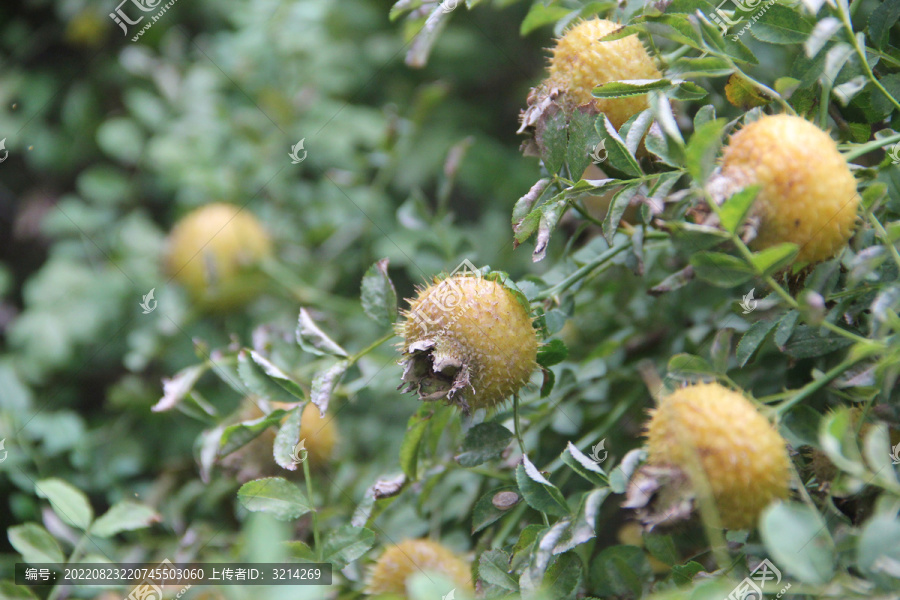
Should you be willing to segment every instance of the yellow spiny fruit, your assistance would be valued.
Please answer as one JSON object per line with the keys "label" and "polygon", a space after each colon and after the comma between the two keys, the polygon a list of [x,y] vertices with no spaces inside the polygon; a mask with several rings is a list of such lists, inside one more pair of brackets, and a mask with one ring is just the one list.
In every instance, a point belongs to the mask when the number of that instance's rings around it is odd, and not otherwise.
{"label": "yellow spiny fruit", "polygon": [[570,29],[557,41],[549,67],[549,77],[545,83],[548,89],[559,89],[559,102],[569,108],[588,105],[605,114],[617,129],[632,116],[648,107],[646,95],[612,99],[597,99],[592,96],[592,90],[598,85],[618,80],[657,79],[662,76],[637,35],[603,43],[598,40],[622,27],[619,23],[601,19],[591,19],[579,23]]}
{"label": "yellow spiny fruit", "polygon": [[222,203],[213,203],[194,210],[177,223],[169,236],[166,262],[167,270],[173,278],[183,285],[197,302],[212,310],[227,310],[241,305],[256,295],[260,282],[253,278],[253,269],[260,261],[271,253],[271,244],[269,236],[260,223],[251,213],[236,206]]}
{"label": "yellow spiny fruit", "polygon": [[420,572],[441,574],[452,580],[460,591],[465,591],[470,597],[474,593],[470,566],[440,543],[426,539],[410,539],[387,549],[376,562],[370,574],[367,591],[368,595],[385,594],[395,594],[407,598],[406,582],[413,575]]}
{"label": "yellow spiny fruit", "polygon": [[478,276],[466,274],[448,277],[420,290],[416,298],[412,299],[404,321],[398,325],[398,334],[404,338],[402,345],[406,391],[415,391],[423,401],[444,400],[460,407],[464,413],[481,408],[493,408],[519,390],[528,380],[536,365],[538,342],[529,313],[512,292],[500,283]]}
{"label": "yellow spiny fruit", "polygon": [[694,483],[700,476],[707,481],[723,525],[730,530],[753,527],[761,511],[775,499],[786,498],[789,492],[790,465],[783,438],[743,395],[716,383],[705,383],[682,388],[661,400],[647,427],[649,464],[674,466],[683,470]]}
{"label": "yellow spiny fruit", "polygon": [[761,188],[750,213],[759,219],[758,235],[752,243],[753,248],[761,249],[786,242],[796,243],[800,248],[797,260],[806,263],[815,263],[832,257],[845,246],[855,228],[859,198],[854,177],[830,136],[810,122],[795,116],[778,115],[763,117],[743,128],[732,136],[723,153],[722,174],[731,185],[742,188],[756,183]]}
{"label": "yellow spiny fruit", "polygon": [[[238,480],[244,481],[265,476],[290,476],[291,472],[280,467],[274,460],[273,448],[278,428],[273,426],[268,428],[248,443],[222,459],[222,465],[235,472]],[[299,439],[304,441],[304,448],[311,468],[320,468],[329,462],[338,439],[338,434],[334,418],[328,415],[321,417],[319,409],[310,401],[302,410],[299,435]],[[257,419],[265,415],[255,399],[248,397],[243,400],[232,424]],[[288,411],[293,405],[275,402],[271,404],[273,409],[281,408]],[[294,473],[302,473],[302,469],[298,468]]]}
{"label": "yellow spiny fruit", "polygon": [[304,441],[311,467],[319,466],[327,463],[331,458],[337,439],[337,432],[334,422],[334,417],[326,414],[323,418],[318,407],[310,401],[304,408],[301,415],[301,423],[299,439]]}

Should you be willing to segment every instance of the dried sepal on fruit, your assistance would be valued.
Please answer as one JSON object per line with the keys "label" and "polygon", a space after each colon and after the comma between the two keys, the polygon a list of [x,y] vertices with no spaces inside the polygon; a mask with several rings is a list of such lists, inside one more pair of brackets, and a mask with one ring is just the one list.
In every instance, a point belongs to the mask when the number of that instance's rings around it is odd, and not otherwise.
{"label": "dried sepal on fruit", "polygon": [[409,539],[388,548],[378,559],[369,574],[369,582],[366,590],[368,595],[387,594],[395,594],[407,598],[406,582],[413,575],[420,572],[442,574],[455,583],[457,588],[471,596],[474,592],[470,566],[449,549],[438,542],[427,539]]}
{"label": "dried sepal on fruit", "polygon": [[788,496],[791,470],[785,440],[742,394],[716,383],[703,383],[682,388],[661,399],[647,426],[648,463],[632,478],[627,506],[639,509],[645,525],[668,524],[688,517],[693,511],[697,497],[707,489],[724,527],[731,529],[749,528],[755,525],[759,515],[771,502]]}
{"label": "dried sepal on fruit", "polygon": [[492,278],[466,273],[435,280],[432,285],[420,289],[416,298],[409,300],[409,309],[404,312],[405,319],[398,324],[397,332],[403,339],[401,346],[404,368],[401,387],[417,394],[422,401],[443,400],[460,408],[465,414],[480,408],[492,409],[526,384],[536,365],[538,341],[529,312],[513,291]]}

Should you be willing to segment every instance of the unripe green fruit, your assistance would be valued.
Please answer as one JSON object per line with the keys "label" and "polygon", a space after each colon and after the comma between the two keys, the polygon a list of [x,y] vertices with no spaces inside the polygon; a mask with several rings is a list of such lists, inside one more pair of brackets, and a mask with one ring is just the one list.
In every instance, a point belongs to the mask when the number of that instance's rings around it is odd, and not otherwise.
{"label": "unripe green fruit", "polygon": [[398,334],[405,338],[402,347],[405,370],[403,376],[407,391],[415,391],[422,400],[444,400],[461,408],[464,413],[481,408],[491,409],[519,390],[528,380],[536,365],[538,341],[529,313],[512,292],[498,282],[472,275],[455,275],[439,281],[420,291],[405,314],[406,319],[398,325]]}
{"label": "unripe green fruit", "polygon": [[440,543],[426,539],[413,539],[404,541],[387,549],[377,561],[371,572],[367,593],[371,595],[382,594],[395,594],[407,598],[406,582],[413,575],[421,572],[442,574],[454,582],[457,588],[471,596],[474,592],[469,565]]}
{"label": "unripe green fruit", "polygon": [[268,235],[259,222],[250,212],[229,204],[215,203],[198,208],[181,219],[175,226],[169,236],[166,263],[168,273],[186,288],[197,303],[214,310],[227,310],[241,305],[253,298],[261,286],[253,268],[264,258],[271,254],[271,243]]}
{"label": "unripe green fruit", "polygon": [[681,468],[696,485],[698,477],[707,480],[724,528],[738,529],[754,526],[760,513],[774,500],[789,496],[790,462],[786,452],[786,441],[743,395],[714,382],[682,388],[661,400],[647,427],[649,457],[647,462],[652,465],[669,465]]}
{"label": "unripe green fruit", "polygon": [[560,93],[560,103],[571,108],[588,105],[605,114],[617,129],[632,116],[648,107],[647,96],[643,95],[611,99],[597,99],[592,96],[593,89],[602,84],[618,80],[657,79],[662,76],[637,35],[633,35],[614,41],[603,42],[597,41],[623,26],[617,23],[601,19],[590,19],[582,22],[571,28],[557,41],[550,64],[549,77],[544,85],[549,89],[558,89]]}
{"label": "unripe green fruit", "polygon": [[846,245],[854,230],[860,198],[856,191],[856,181],[831,137],[813,124],[799,117],[787,115],[765,116],[743,128],[732,136],[723,153],[722,174],[732,186],[741,188],[756,184],[761,188],[750,213],[760,220],[757,236],[751,245],[760,249],[787,242],[795,243],[800,247],[797,261],[814,264],[832,257]]}

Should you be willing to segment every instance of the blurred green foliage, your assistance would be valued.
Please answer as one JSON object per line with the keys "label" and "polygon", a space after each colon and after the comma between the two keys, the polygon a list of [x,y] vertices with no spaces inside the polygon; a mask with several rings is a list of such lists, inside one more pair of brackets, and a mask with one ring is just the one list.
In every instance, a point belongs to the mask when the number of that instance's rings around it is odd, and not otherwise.
{"label": "blurred green foliage", "polygon": [[[737,41],[708,21],[717,7],[701,0],[654,3],[469,1],[444,12],[436,3],[347,0],[179,1],[134,43],[109,17],[115,5],[84,0],[30,0],[0,7],[0,134],[10,155],[0,166],[0,432],[7,455],[0,469],[8,543],[0,556],[0,577],[9,580],[16,560],[247,561],[324,560],[335,564],[334,586],[265,589],[272,598],[357,598],[365,591],[367,569],[384,547],[409,537],[433,536],[471,561],[480,597],[724,598],[762,557],[774,562],[801,597],[889,597],[898,590],[900,486],[892,459],[898,423],[900,178],[890,152],[897,149],[900,2],[864,0],[771,5]],[[713,535],[694,522],[669,532],[634,533],[621,498],[642,457],[642,427],[659,383],[671,387],[710,378],[751,392],[796,452],[795,499],[765,513],[757,530]],[[785,256],[746,254],[734,226],[710,231],[692,222],[726,133],[763,113],[793,110],[830,130],[854,168],[862,198],[859,230],[843,254],[803,272],[784,274]],[[517,404],[471,419],[396,391],[401,376],[391,325],[417,286],[466,259],[516,288],[531,305],[544,343],[541,366]],[[667,77],[648,86],[652,107],[615,132],[593,116],[563,121],[540,163],[519,153],[518,117],[531,87],[543,78],[546,45],[571,22],[606,14],[642,35]],[[214,202],[231,202],[259,218],[275,246],[253,303],[214,315],[194,305],[163,267],[167,231],[190,210]],[[302,402],[328,407],[340,436],[330,465],[292,464]],[[609,182],[580,179],[589,160],[571,144],[576,132],[609,151]],[[728,103],[724,89],[728,75],[755,89],[767,106],[745,110]],[[122,597],[124,586],[113,593],[95,588],[37,589],[39,597]],[[416,600],[446,596],[446,583],[420,576],[409,587]],[[258,597],[258,588],[226,587],[191,590],[196,598]],[[240,412],[247,396],[271,413],[260,422]],[[515,491],[523,500],[506,512],[492,501],[500,491]],[[615,192],[611,209],[592,214],[591,197]],[[742,313],[738,302],[753,287],[760,310]],[[539,198],[519,200],[540,177],[548,180]],[[609,457],[600,467],[589,455],[602,440]],[[31,597],[4,580],[0,597]],[[301,139],[306,158],[294,165],[288,153]],[[147,314],[140,303],[153,288],[157,307]],[[618,83],[599,92],[612,96],[635,91]],[[537,263],[531,259],[536,238],[548,245]],[[743,214],[738,194],[723,210]]]}

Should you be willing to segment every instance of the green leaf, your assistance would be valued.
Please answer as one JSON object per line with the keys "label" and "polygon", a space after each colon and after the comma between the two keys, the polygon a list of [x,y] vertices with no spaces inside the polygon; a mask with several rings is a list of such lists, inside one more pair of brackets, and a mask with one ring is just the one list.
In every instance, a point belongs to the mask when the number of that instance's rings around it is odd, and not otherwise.
{"label": "green leaf", "polygon": [[18,586],[12,581],[0,581],[0,598],[7,600],[38,600],[38,598],[27,586]]}
{"label": "green leaf", "polygon": [[652,576],[652,569],[643,551],[636,546],[624,545],[605,547],[594,559],[591,564],[590,575],[591,587],[602,597],[614,596],[638,598],[642,593],[644,581],[649,581]]}
{"label": "green leaf", "polygon": [[251,351],[244,349],[238,354],[238,365],[237,369],[239,377],[247,389],[247,393],[272,401],[291,403],[296,402],[297,398],[276,382],[251,357]]}
{"label": "green leaf", "polygon": [[301,308],[298,319],[298,323],[295,335],[299,345],[307,352],[319,356],[336,355],[334,356],[349,357],[348,353],[339,345],[335,342],[316,325],[306,309]]}
{"label": "green leaf", "polygon": [[653,533],[644,533],[643,538],[644,544],[650,554],[658,560],[668,565],[673,566],[679,561],[679,553],[675,545],[672,535]]}
{"label": "green leaf", "polygon": [[890,30],[900,18],[900,0],[885,0],[873,10],[870,15],[868,24],[869,36],[872,45],[877,49],[882,50],[888,42]]}
{"label": "green leaf", "polygon": [[376,322],[384,326],[390,326],[397,318],[397,295],[393,284],[388,274],[389,259],[385,258],[375,263],[366,271],[361,284],[361,303],[366,314]]}
{"label": "green leaf", "polygon": [[773,44],[786,45],[799,44],[805,41],[813,29],[813,23],[806,17],[786,6],[779,4],[773,4],[764,11],[750,29],[751,35],[761,41]]}
{"label": "green leaf", "polygon": [[115,504],[104,514],[93,523],[90,529],[90,535],[107,538],[124,531],[131,531],[145,528],[161,521],[161,516],[153,509],[147,505],[129,500],[123,500]]}
{"label": "green leaf", "polygon": [[729,234],[716,227],[692,224],[687,222],[672,221],[667,224],[673,238],[673,242],[682,253],[689,255],[713,247],[731,239]]}
{"label": "green leaf", "polygon": [[897,542],[900,537],[900,523],[894,515],[888,514],[880,514],[871,518],[864,526],[857,542],[857,556],[856,561],[859,569],[881,588],[888,590],[900,590],[900,546]]}
{"label": "green leaf", "polygon": [[715,166],[716,157],[721,146],[725,119],[715,119],[704,123],[697,128],[691,137],[685,149],[685,165],[689,173],[700,186],[704,184]]}
{"label": "green leaf", "polygon": [[430,420],[434,414],[433,410],[427,403],[422,403],[408,421],[407,430],[402,441],[400,449],[400,465],[403,471],[410,480],[414,481],[418,479],[417,465],[422,440]]}
{"label": "green leaf", "polygon": [[792,309],[785,314],[780,320],[774,337],[774,341],[779,350],[784,351],[785,344],[786,344],[792,335],[800,315],[798,311]]}
{"label": "green leaf", "polygon": [[602,232],[604,237],[611,246],[613,243],[613,238],[618,229],[621,219],[629,205],[632,198],[637,194],[640,189],[639,185],[631,185],[622,189],[615,193],[613,197],[607,214],[604,218],[602,226]]}
{"label": "green leaf", "polygon": [[[608,476],[596,461],[584,454],[569,441],[566,448],[561,455],[561,460],[572,469],[580,476],[594,485],[603,486],[608,485]],[[605,460],[606,454],[606,448],[596,448],[597,455]],[[605,439],[595,446],[602,446],[605,441]]]}
{"label": "green leaf", "polygon": [[704,251],[691,255],[690,262],[698,278],[720,287],[729,288],[746,282],[754,277],[754,272],[744,261],[736,257],[723,253]]}
{"label": "green leaf", "polygon": [[55,513],[67,524],[86,531],[93,520],[93,511],[85,494],[70,484],[58,478],[50,478],[38,481],[35,485],[35,490],[38,497],[48,499]]}
{"label": "green leaf", "polygon": [[812,584],[823,584],[830,581],[834,573],[835,549],[825,523],[815,509],[799,503],[777,502],[766,509],[761,516],[759,527],[761,537],[774,564],[791,574],[802,582]]}
{"label": "green leaf", "polygon": [[538,209],[540,212],[540,217],[534,251],[532,257],[533,262],[538,262],[544,258],[550,239],[552,232],[554,231],[559,220],[568,208],[569,202],[565,195],[565,191],[544,204]]}
{"label": "green leaf", "polygon": [[776,321],[768,321],[762,320],[754,323],[742,337],[736,349],[736,358],[739,368],[743,367],[762,343],[770,330],[776,325]]}
{"label": "green leaf", "polygon": [[8,530],[8,538],[12,546],[23,558],[24,562],[33,563],[50,563],[61,564],[66,561],[58,544],[48,531],[38,524],[29,522],[21,525],[12,526]]}
{"label": "green leaf", "polygon": [[559,489],[547,480],[530,461],[527,456],[523,456],[523,463],[516,468],[516,478],[519,489],[528,505],[537,510],[552,516],[566,517],[569,513],[569,509],[563,496]]}
{"label": "green leaf", "polygon": [[680,353],[670,357],[667,367],[667,371],[670,376],[681,378],[697,375],[708,375],[716,373],[711,365],[705,358],[687,353]]}
{"label": "green leaf", "polygon": [[570,175],[573,180],[578,181],[587,167],[592,161],[591,155],[601,139],[594,126],[596,115],[586,108],[573,110],[568,124],[567,163]]}
{"label": "green leaf", "polygon": [[798,251],[798,245],[791,243],[783,243],[765,249],[761,251],[754,253],[751,260],[753,265],[756,269],[763,277],[767,276],[784,268],[791,264],[797,255]]}
{"label": "green leaf", "polygon": [[346,523],[328,533],[324,538],[321,561],[334,563],[336,568],[341,568],[363,556],[375,543],[375,536],[374,532],[364,527],[355,527]]}
{"label": "green leaf", "polygon": [[818,329],[804,325],[798,325],[789,341],[784,346],[783,352],[793,358],[810,358],[825,355],[854,343],[843,337],[823,337],[817,333]]}
{"label": "green leaf", "polygon": [[825,17],[816,24],[812,32],[804,42],[804,48],[808,58],[814,58],[818,53],[835,35],[841,29],[842,25],[840,21],[834,17]]}
{"label": "green leaf", "polygon": [[476,533],[487,527],[509,513],[509,509],[498,509],[493,503],[494,497],[498,494],[505,492],[511,492],[517,495],[519,494],[517,486],[504,486],[493,490],[481,496],[474,506],[472,518],[472,534]]}
{"label": "green leaf", "polygon": [[890,434],[887,425],[880,422],[871,426],[865,436],[863,444],[863,452],[871,471],[876,474],[876,479],[881,481],[886,488],[900,489],[900,482],[892,465],[892,450]]}
{"label": "green leaf", "polygon": [[636,159],[629,151],[624,141],[619,135],[615,128],[602,112],[597,118],[595,124],[595,129],[604,143],[607,155],[606,164],[631,177],[638,177],[643,174]]}
{"label": "green leaf", "polygon": [[514,436],[508,429],[495,422],[488,422],[476,425],[467,432],[463,444],[464,451],[455,458],[462,467],[473,467],[500,456]]}
{"label": "green leaf", "polygon": [[218,456],[224,457],[250,442],[268,428],[279,424],[286,411],[281,409],[277,409],[259,418],[246,421],[233,425],[227,426],[222,433],[219,443]]}
{"label": "green leaf", "polygon": [[342,360],[335,363],[326,369],[320,371],[314,376],[311,388],[310,397],[312,402],[323,412],[327,411],[331,397],[345,372],[349,369],[352,363],[348,360]]}
{"label": "green leaf", "polygon": [[482,553],[479,558],[478,575],[480,579],[492,585],[498,586],[511,591],[518,591],[519,587],[517,580],[510,573],[510,559],[508,554],[501,550],[489,550]]}
{"label": "green leaf", "polygon": [[720,223],[725,230],[731,233],[735,233],[742,224],[750,209],[760,189],[758,185],[752,185],[734,194],[725,201],[719,210]]}
{"label": "green leaf", "polygon": [[594,538],[596,534],[596,518],[602,504],[611,492],[610,488],[604,487],[584,494],[574,517],[570,520],[562,520],[553,527],[561,527],[562,531],[553,547],[552,554],[562,554]]}
{"label": "green leaf", "polygon": [[[298,400],[305,400],[305,395],[299,384],[290,376],[269,360],[254,350],[248,350],[250,357],[253,361],[263,372],[270,380],[282,388],[289,395],[285,395],[282,391],[276,389],[272,391],[272,395],[284,398],[286,402],[292,403]],[[239,356],[239,375],[240,373],[240,354]]]}
{"label": "green leaf", "polygon": [[524,37],[533,31],[543,26],[556,22],[570,13],[571,9],[561,6],[552,4],[548,6],[540,2],[535,2],[531,7],[521,24],[520,29],[520,35]]}
{"label": "green leaf", "polygon": [[294,458],[294,449],[300,441],[300,431],[302,415],[305,406],[298,406],[288,412],[277,432],[273,446],[273,456],[276,463],[283,468],[293,471],[297,470],[298,466]]}
{"label": "green leaf", "polygon": [[238,498],[241,505],[246,509],[252,512],[261,512],[269,514],[277,519],[285,521],[294,520],[311,511],[312,508],[302,491],[295,485],[282,478],[274,477],[255,480],[242,485],[238,492]]}
{"label": "green leaf", "polygon": [[687,79],[697,77],[705,77],[709,78],[726,76],[732,74],[735,70],[726,59],[716,56],[704,56],[700,57],[681,57],[672,62],[668,71],[669,75]]}
{"label": "green leaf", "polygon": [[541,345],[538,350],[537,357],[538,364],[546,368],[557,364],[565,360],[568,355],[568,349],[563,341],[559,339],[552,339]]}
{"label": "green leaf", "polygon": [[558,555],[550,564],[544,575],[542,589],[549,597],[555,600],[569,600],[574,599],[578,588],[583,578],[583,566],[578,554],[572,552]]}
{"label": "green leaf", "polygon": [[703,88],[689,81],[662,78],[660,79],[638,80],[622,80],[601,84],[593,89],[592,94],[595,98],[607,99],[616,98],[624,98],[644,95],[652,91],[674,91],[680,100],[704,98],[708,94]]}
{"label": "green leaf", "polygon": [[[557,110],[538,122],[535,133],[541,152],[541,157],[550,176],[558,174],[564,165],[567,155],[568,138],[567,129],[568,125],[566,114],[561,110]],[[544,115],[551,111],[547,110]]]}
{"label": "green leaf", "polygon": [[192,389],[195,384],[199,379],[208,369],[207,365],[201,364],[187,367],[179,371],[171,378],[163,378],[162,382],[163,390],[163,395],[155,405],[150,409],[154,412],[160,412],[168,410],[177,406]]}

